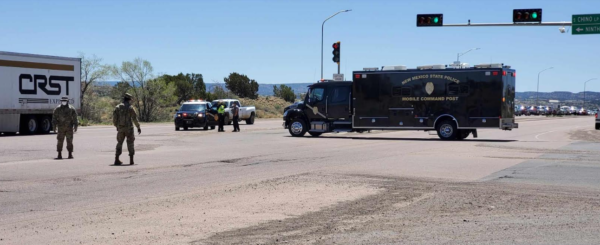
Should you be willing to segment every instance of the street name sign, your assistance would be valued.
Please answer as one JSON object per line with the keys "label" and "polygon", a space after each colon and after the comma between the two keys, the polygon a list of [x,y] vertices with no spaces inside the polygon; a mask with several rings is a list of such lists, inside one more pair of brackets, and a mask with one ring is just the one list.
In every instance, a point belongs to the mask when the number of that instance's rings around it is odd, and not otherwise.
{"label": "street name sign", "polygon": [[578,15],[572,15],[572,35],[595,34],[600,34],[600,14],[582,14]]}

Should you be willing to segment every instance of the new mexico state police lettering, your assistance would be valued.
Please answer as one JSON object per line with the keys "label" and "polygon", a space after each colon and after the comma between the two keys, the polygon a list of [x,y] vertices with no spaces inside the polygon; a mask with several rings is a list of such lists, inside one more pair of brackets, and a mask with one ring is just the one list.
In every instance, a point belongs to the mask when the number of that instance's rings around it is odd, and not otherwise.
{"label": "new mexico state police lettering", "polygon": [[450,81],[458,84],[461,81],[456,78],[449,76],[445,75],[433,74],[427,74],[423,75],[419,75],[408,78],[402,81],[401,84],[404,85],[409,82],[422,79],[442,79]]}
{"label": "new mexico state police lettering", "polygon": [[429,101],[458,101],[458,97],[402,97],[402,101],[410,101],[414,102]]}

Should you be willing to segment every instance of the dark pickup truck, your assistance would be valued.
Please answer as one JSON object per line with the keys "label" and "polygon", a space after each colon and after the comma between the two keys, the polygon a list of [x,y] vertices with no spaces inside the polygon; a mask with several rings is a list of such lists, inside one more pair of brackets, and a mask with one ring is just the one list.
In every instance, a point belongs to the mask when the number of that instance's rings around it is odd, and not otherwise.
{"label": "dark pickup truck", "polygon": [[211,107],[211,103],[206,101],[193,100],[195,101],[184,102],[181,106],[179,110],[176,110],[176,114],[174,118],[175,130],[178,131],[182,128],[187,131],[189,128],[200,127],[207,131],[209,127],[213,130],[218,122],[214,118],[210,113],[206,113],[207,109]]}

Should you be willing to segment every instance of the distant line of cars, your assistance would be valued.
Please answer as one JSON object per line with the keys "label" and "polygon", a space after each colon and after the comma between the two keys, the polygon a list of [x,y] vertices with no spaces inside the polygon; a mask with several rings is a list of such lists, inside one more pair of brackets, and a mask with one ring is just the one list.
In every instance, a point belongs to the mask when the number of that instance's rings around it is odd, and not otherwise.
{"label": "distant line of cars", "polygon": [[562,106],[559,108],[554,108],[547,106],[527,106],[521,105],[519,106],[515,106],[515,115],[519,116],[542,115],[596,115],[599,111],[596,109],[588,110],[584,108],[580,108],[575,106]]}

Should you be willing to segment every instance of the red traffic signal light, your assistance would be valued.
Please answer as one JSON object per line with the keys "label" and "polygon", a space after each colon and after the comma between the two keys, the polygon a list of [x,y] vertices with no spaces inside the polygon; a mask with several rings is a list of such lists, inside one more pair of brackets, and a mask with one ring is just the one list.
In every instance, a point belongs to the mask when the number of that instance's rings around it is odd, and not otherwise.
{"label": "red traffic signal light", "polygon": [[432,26],[443,26],[443,14],[418,14],[417,17],[417,27]]}
{"label": "red traffic signal light", "polygon": [[542,9],[514,9],[513,12],[513,21],[514,23],[533,22],[541,23],[542,21]]}
{"label": "red traffic signal light", "polygon": [[332,44],[333,49],[332,53],[333,55],[333,59],[332,57],[333,62],[338,63],[340,62],[340,50],[341,42],[337,42]]}

